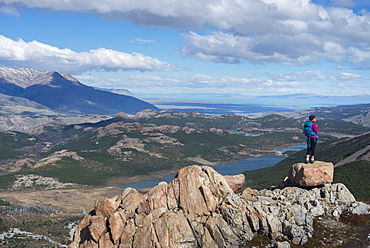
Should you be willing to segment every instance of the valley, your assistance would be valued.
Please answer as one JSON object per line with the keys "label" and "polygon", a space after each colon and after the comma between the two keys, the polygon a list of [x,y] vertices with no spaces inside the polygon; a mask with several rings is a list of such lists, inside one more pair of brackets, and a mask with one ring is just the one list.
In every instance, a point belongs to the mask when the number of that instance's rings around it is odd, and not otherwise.
{"label": "valley", "polygon": [[[0,159],[1,182],[0,188],[11,188],[20,176],[30,174],[48,178],[53,178],[62,183],[69,183],[81,185],[102,186],[121,184],[117,182],[125,178],[140,176],[147,176],[160,171],[175,171],[185,166],[196,164],[214,166],[263,155],[273,155],[277,153],[274,149],[305,143],[305,138],[301,130],[303,119],[293,119],[274,114],[256,118],[234,115],[207,115],[195,112],[191,112],[143,110],[132,117],[122,113],[117,115],[112,118],[99,121],[76,124],[68,124],[60,122],[50,122],[25,132],[11,131],[1,131]],[[369,131],[368,127],[347,122],[322,119],[320,123],[320,133],[321,141],[335,139],[339,136],[353,136]],[[32,186],[43,189],[48,186],[41,184]],[[243,133],[254,134],[249,137]]]}
{"label": "valley", "polygon": [[[3,206],[0,212],[0,218],[4,227],[17,227],[21,230],[51,237],[61,244],[68,244],[70,237],[68,226],[72,226],[86,213],[92,210],[96,199],[102,196],[110,197],[121,194],[123,190],[113,186],[145,180],[159,179],[186,166],[195,164],[213,166],[264,155],[282,155],[274,149],[305,143],[305,138],[301,129],[304,119],[273,114],[257,117],[249,117],[231,114],[221,115],[211,115],[194,112],[143,110],[134,115],[120,113],[114,116],[87,115],[71,116],[55,116],[51,119],[46,119],[42,116],[28,115],[29,119],[13,118],[12,127],[0,132],[0,189],[0,202]],[[320,119],[320,143],[318,150],[321,159],[338,163],[349,160],[352,154],[365,149],[364,145],[368,142],[369,127],[342,120]],[[288,157],[276,166],[246,173],[246,186],[261,188],[270,186],[280,182],[285,176],[289,166],[292,162],[301,160],[302,152],[294,153],[289,152],[282,154]],[[48,245],[46,240],[26,240],[30,247]],[[38,124],[31,124],[34,118],[43,119]],[[258,184],[255,178],[268,183],[268,185]],[[58,233],[50,233],[48,227],[52,226]],[[340,178],[340,168],[344,166],[338,166],[338,178]],[[354,187],[354,194],[360,191]],[[144,194],[149,189],[141,189]]]}

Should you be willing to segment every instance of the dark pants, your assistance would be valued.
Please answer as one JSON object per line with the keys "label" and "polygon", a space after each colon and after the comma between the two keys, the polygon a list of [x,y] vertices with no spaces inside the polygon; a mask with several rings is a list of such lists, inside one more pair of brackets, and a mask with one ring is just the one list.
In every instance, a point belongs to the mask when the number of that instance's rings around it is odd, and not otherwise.
{"label": "dark pants", "polygon": [[314,156],[315,152],[316,145],[317,141],[317,138],[308,138],[307,141],[307,150],[306,155]]}

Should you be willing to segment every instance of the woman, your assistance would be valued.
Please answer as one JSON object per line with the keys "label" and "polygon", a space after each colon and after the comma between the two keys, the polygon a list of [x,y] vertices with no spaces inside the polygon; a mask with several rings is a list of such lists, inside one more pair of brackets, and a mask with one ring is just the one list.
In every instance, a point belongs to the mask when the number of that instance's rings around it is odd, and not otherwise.
{"label": "woman", "polygon": [[307,123],[309,127],[310,126],[312,133],[310,133],[307,137],[307,147],[306,158],[305,162],[307,165],[310,161],[310,163],[314,163],[314,160],[315,150],[318,138],[318,127],[316,123],[316,119],[317,120],[315,115],[311,115],[310,114],[308,123],[306,121],[305,127]]}

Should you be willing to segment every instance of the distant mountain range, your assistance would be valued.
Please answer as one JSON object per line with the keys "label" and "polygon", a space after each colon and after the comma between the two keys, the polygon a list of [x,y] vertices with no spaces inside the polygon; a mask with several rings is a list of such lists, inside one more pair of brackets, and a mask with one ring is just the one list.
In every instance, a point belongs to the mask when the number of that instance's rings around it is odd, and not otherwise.
{"label": "distant mountain range", "polygon": [[40,109],[45,111],[72,114],[93,114],[114,115],[120,112],[128,114],[135,114],[140,111],[146,109],[152,109],[157,110],[158,108],[149,103],[131,96],[113,93],[96,89],[83,84],[69,74],[57,71],[50,72],[28,67],[0,67],[0,106],[18,106],[16,113],[31,113]]}
{"label": "distant mountain range", "polygon": [[365,95],[343,96],[332,96],[312,94],[307,94],[299,93],[301,94],[278,95],[260,96],[252,97],[251,100],[256,104],[270,104],[277,105],[281,107],[309,108],[314,107],[330,106],[351,105],[367,103],[370,103],[370,95]]}
{"label": "distant mountain range", "polygon": [[226,114],[231,113],[249,115],[257,115],[274,112],[290,112],[303,109],[334,106],[354,105],[370,103],[370,95],[344,96],[330,96],[311,94],[292,94],[288,95],[251,96],[247,98],[243,99],[244,104],[207,102],[201,101],[186,101],[166,99],[145,99],[150,103],[155,104],[158,108],[177,111],[190,112],[198,111],[196,112],[211,114]]}
{"label": "distant mountain range", "polygon": [[299,108],[283,107],[277,105],[257,104],[238,104],[222,103],[218,103],[195,101],[166,100],[156,100],[152,99],[147,101],[155,105],[160,109],[165,110],[179,111],[186,112],[198,112],[206,114],[216,114],[220,115],[227,114],[237,114],[254,116],[263,114],[267,113],[284,112],[289,112],[297,110]]}

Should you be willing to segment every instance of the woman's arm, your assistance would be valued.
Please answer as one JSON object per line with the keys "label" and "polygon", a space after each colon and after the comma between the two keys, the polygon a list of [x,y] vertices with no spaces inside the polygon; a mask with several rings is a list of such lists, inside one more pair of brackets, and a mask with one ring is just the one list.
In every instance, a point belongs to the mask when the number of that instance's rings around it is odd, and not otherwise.
{"label": "woman's arm", "polygon": [[312,131],[314,131],[317,135],[319,131],[319,129],[316,123],[312,123]]}

